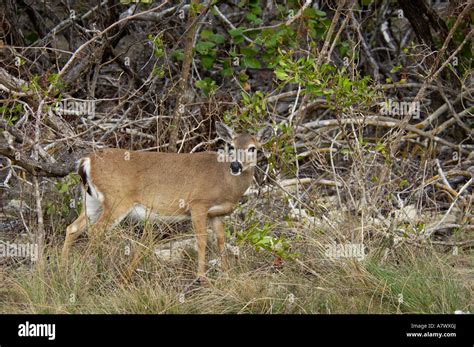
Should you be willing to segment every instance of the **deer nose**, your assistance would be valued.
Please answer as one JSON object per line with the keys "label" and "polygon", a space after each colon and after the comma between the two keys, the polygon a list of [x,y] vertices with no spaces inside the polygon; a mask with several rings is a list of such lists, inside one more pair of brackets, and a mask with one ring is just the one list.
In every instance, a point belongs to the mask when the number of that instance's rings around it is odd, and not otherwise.
{"label": "deer nose", "polygon": [[239,162],[235,161],[230,164],[231,174],[236,175],[240,174],[242,170],[242,166]]}

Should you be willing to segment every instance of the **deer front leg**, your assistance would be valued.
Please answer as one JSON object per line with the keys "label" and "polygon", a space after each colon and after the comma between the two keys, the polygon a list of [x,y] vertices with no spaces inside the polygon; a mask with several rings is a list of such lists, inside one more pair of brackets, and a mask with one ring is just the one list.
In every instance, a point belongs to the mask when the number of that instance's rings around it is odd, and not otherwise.
{"label": "deer front leg", "polygon": [[212,217],[210,220],[211,227],[214,232],[215,232],[217,238],[218,248],[220,253],[222,265],[223,270],[224,269],[228,269],[228,263],[227,258],[225,252],[225,238],[224,225],[221,217]]}
{"label": "deer front leg", "polygon": [[208,208],[203,208],[195,207],[191,209],[191,216],[193,227],[195,231],[197,240],[198,252],[198,270],[197,272],[198,278],[201,282],[205,281],[205,257],[207,238],[207,214]]}

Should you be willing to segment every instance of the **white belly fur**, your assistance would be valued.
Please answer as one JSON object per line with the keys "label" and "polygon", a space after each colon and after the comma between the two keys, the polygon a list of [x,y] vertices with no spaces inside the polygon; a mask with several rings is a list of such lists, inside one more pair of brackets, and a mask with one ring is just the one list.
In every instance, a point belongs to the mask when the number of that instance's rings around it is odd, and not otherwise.
{"label": "white belly fur", "polygon": [[172,223],[178,222],[191,219],[190,216],[184,215],[171,216],[159,215],[153,212],[148,208],[142,205],[135,205],[130,212],[128,216],[132,219],[136,221],[155,221],[159,220]]}
{"label": "white belly fur", "polygon": [[226,205],[216,205],[209,208],[208,213],[223,213],[227,212],[228,206]]}

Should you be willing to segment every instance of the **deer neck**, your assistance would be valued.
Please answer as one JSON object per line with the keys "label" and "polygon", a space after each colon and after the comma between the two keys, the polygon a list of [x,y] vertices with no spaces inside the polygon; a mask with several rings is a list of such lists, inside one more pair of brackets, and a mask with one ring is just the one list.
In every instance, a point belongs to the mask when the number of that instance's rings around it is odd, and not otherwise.
{"label": "deer neck", "polygon": [[238,176],[233,176],[229,173],[227,173],[227,177],[226,181],[227,181],[230,187],[232,187],[231,191],[240,199],[240,198],[245,192],[251,184],[255,172],[255,168],[251,167],[244,171]]}

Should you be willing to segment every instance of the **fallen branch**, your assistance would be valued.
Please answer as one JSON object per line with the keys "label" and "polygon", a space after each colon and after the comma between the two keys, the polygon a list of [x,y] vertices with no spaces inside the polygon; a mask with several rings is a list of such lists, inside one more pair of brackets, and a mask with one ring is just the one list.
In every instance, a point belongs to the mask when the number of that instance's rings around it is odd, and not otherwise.
{"label": "fallen branch", "polygon": [[13,136],[4,130],[3,134],[4,140],[0,140],[0,155],[7,157],[14,163],[22,167],[34,176],[64,177],[74,170],[76,164],[72,163],[48,163],[26,157],[18,151],[12,146],[11,136]]}
{"label": "fallen branch", "polygon": [[[300,130],[311,128],[315,128],[333,126],[338,126],[351,124],[364,126],[367,125],[390,127],[402,127],[402,121],[392,119],[388,117],[374,116],[369,116],[365,117],[360,117],[341,119],[319,120],[306,123],[297,128]],[[407,131],[413,132],[421,136],[428,138],[433,141],[438,142],[467,155],[468,155],[472,152],[461,147],[463,145],[457,145],[432,134],[430,132],[426,132],[413,125],[406,125],[405,127]]]}

